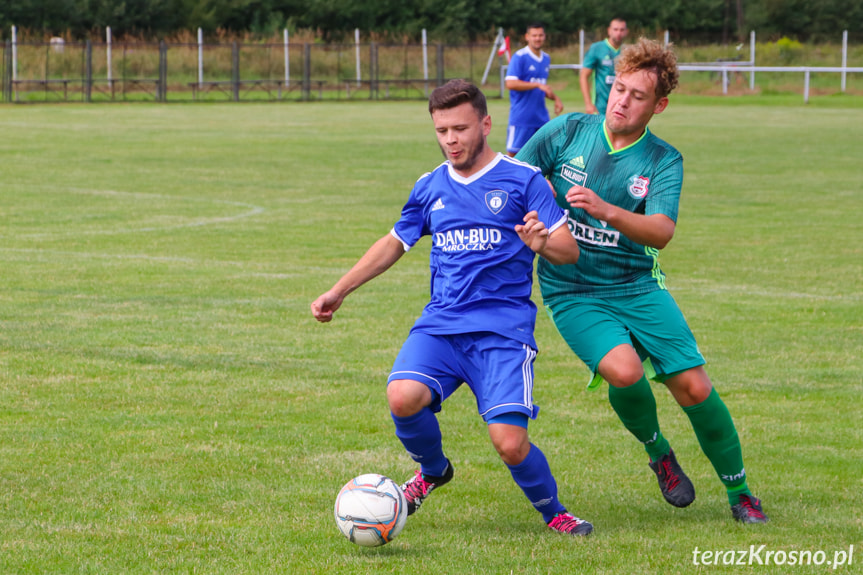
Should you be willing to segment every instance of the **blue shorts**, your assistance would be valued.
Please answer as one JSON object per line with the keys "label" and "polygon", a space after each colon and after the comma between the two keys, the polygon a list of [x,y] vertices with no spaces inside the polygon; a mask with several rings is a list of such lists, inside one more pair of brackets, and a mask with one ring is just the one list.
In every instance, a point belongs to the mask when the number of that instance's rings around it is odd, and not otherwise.
{"label": "blue shorts", "polygon": [[519,126],[509,125],[507,133],[506,150],[511,153],[517,153],[527,142],[542,126]]}
{"label": "blue shorts", "polygon": [[533,364],[537,351],[528,345],[490,332],[475,333],[450,335],[432,335],[421,333],[412,333],[403,345],[396,359],[388,381],[407,379],[421,382],[431,389],[433,397],[431,409],[436,412],[440,411],[442,403],[465,382],[475,395],[479,413],[486,422],[498,416],[508,413],[520,413],[532,419],[536,418],[539,408],[533,404]]}
{"label": "blue shorts", "polygon": [[603,357],[615,347],[624,344],[633,346],[645,362],[647,377],[663,381],[672,375],[705,363],[692,333],[681,311],[667,290],[657,290],[647,293],[628,296],[597,298],[586,297],[576,298],[562,298],[552,301],[547,308],[559,332],[570,347],[595,375],[592,384],[598,385],[596,374],[598,366]]}

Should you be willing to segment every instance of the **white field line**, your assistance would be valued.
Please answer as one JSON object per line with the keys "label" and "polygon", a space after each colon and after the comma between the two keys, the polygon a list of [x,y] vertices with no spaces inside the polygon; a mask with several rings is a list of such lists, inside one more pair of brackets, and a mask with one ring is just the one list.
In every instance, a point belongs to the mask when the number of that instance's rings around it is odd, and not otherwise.
{"label": "white field line", "polygon": [[42,239],[46,238],[88,235],[110,235],[149,232],[204,226],[222,223],[228,223],[258,215],[266,211],[264,207],[242,202],[223,200],[201,197],[180,197],[161,194],[137,193],[108,190],[91,190],[68,188],[69,192],[77,194],[110,197],[130,198],[142,201],[147,201],[155,199],[215,204],[243,208],[247,210],[238,214],[205,218],[200,218],[190,222],[157,226],[139,227],[123,227],[112,229],[86,230],[55,232],[41,232],[15,235],[19,238]]}

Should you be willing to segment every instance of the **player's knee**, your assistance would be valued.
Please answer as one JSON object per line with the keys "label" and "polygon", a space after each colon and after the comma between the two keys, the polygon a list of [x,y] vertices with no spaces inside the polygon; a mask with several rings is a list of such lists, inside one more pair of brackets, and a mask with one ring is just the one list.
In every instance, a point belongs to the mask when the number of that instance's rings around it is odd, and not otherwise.
{"label": "player's knee", "polygon": [[676,375],[670,378],[666,381],[666,385],[672,393],[679,404],[683,406],[689,406],[698,404],[706,400],[713,388],[712,384],[703,367],[697,367]]}
{"label": "player's knee", "polygon": [[527,456],[530,449],[530,444],[527,435],[522,433],[513,433],[509,434],[499,434],[493,437],[493,442],[494,446],[502,460],[508,465],[517,465],[523,461]]}
{"label": "player's knee", "polygon": [[622,363],[613,365],[607,368],[603,374],[603,378],[615,387],[628,387],[638,382],[644,375],[644,371],[641,364],[629,363]]}
{"label": "player's knee", "polygon": [[410,380],[394,380],[389,383],[387,387],[387,398],[390,411],[397,417],[408,417],[417,413],[430,403],[430,393],[427,387],[418,382]]}

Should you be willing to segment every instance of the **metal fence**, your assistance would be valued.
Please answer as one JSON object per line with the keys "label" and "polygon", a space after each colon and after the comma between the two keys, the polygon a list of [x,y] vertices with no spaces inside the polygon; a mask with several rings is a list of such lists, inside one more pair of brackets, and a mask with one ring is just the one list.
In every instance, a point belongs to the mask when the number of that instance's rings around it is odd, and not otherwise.
{"label": "metal fence", "polygon": [[[18,103],[30,102],[239,101],[271,101],[425,99],[433,88],[452,78],[465,78],[477,83],[497,77],[500,90],[486,90],[490,97],[506,97],[503,78],[507,66],[494,56],[499,39],[493,43],[452,45],[444,44],[368,44],[270,43],[228,43],[224,44],[186,43],[54,43],[50,42],[1,44],[0,73],[0,101]],[[729,78],[748,74],[750,91],[755,89],[755,73],[791,74],[801,78],[804,101],[809,101],[811,74],[838,75],[844,93],[847,75],[863,73],[863,68],[846,66],[847,36],[843,36],[842,67],[760,67],[755,65],[755,33],[750,34],[750,59],[681,64],[680,71],[707,73],[728,93]],[[581,68],[581,64],[557,64],[550,67],[558,74]],[[581,38],[578,58],[583,58],[585,40]]]}
{"label": "metal fence", "polygon": [[104,43],[7,43],[0,47],[3,53],[0,80],[2,84],[2,101],[9,102],[194,101],[223,101],[357,99],[424,99],[434,87],[456,77],[479,82],[492,44],[433,45],[349,44],[246,44]]}

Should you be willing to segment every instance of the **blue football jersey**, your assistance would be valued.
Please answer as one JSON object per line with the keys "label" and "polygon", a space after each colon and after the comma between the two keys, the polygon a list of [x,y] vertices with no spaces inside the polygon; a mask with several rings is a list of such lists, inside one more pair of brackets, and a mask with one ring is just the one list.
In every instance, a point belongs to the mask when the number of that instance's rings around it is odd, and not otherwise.
{"label": "blue football jersey", "polygon": [[566,223],[566,214],[555,202],[548,184],[538,169],[499,153],[484,169],[469,178],[460,177],[447,161],[417,181],[391,233],[409,250],[422,236],[431,236],[430,271],[431,298],[411,331],[432,334],[455,334],[489,331],[511,338],[536,348],[534,337],[536,307],[531,300],[534,252],[522,242],[514,228],[529,211],[537,211],[539,218],[551,232]]}
{"label": "blue football jersey", "polygon": [[[509,126],[539,127],[549,121],[549,115],[546,105],[545,93],[538,88],[524,91],[510,90],[510,105]],[[516,79],[528,82],[547,83],[550,67],[550,56],[542,51],[540,57],[535,56],[528,47],[524,47],[514,54],[507,68],[505,79]]]}

